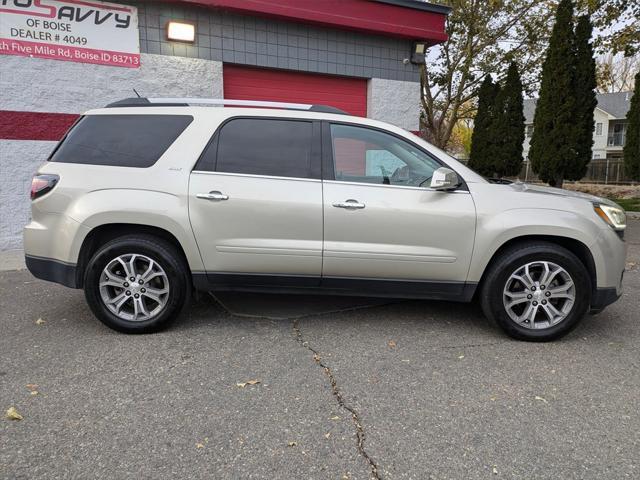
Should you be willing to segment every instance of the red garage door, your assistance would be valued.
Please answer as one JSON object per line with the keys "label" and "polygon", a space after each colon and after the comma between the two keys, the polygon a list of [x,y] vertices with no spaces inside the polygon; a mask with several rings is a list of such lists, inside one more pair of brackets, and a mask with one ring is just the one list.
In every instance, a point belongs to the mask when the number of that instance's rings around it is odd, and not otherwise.
{"label": "red garage door", "polygon": [[269,69],[253,68],[224,63],[223,70],[224,99],[262,100],[327,105],[335,107],[354,115],[367,116],[367,79],[332,76]]}

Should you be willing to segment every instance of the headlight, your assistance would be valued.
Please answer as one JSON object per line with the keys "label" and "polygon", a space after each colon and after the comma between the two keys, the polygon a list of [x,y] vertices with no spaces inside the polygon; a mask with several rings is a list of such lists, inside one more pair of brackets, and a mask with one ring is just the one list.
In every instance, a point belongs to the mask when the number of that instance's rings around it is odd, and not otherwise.
{"label": "headlight", "polygon": [[594,204],[595,211],[598,215],[602,219],[613,228],[618,231],[623,231],[626,227],[626,215],[624,210],[618,207],[602,204]]}

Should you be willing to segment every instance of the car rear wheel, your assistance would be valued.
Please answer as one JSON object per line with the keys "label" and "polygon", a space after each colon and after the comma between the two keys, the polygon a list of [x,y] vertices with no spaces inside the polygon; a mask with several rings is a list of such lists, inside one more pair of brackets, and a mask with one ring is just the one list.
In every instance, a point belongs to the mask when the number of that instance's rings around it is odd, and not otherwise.
{"label": "car rear wheel", "polygon": [[170,243],[160,238],[148,235],[132,235],[114,239],[98,249],[90,261],[86,270],[84,285],[87,302],[98,319],[111,328],[124,333],[150,333],[166,328],[180,313],[188,299],[190,291],[190,282],[188,272],[182,257]]}
{"label": "car rear wheel", "polygon": [[545,242],[538,242],[527,244],[517,245],[505,251],[490,267],[483,282],[480,301],[485,315],[496,322],[506,333],[516,339],[532,341],[549,341],[562,337],[571,331],[585,315],[590,303],[591,283],[588,271],[578,258],[570,251],[558,245]]}

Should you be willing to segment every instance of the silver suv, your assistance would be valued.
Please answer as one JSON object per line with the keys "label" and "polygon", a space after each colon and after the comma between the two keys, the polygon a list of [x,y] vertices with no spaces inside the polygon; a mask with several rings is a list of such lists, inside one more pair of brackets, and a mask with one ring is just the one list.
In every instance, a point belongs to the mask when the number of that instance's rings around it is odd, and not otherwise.
{"label": "silver suv", "polygon": [[32,185],[32,220],[23,231],[27,266],[34,276],[84,290],[89,305],[100,321],[121,332],[136,333],[158,331],[177,318],[194,290],[314,293],[469,301],[477,297],[486,315],[514,338],[541,341],[555,339],[571,331],[588,311],[597,312],[620,297],[626,252],[624,210],[606,199],[519,183],[492,184],[439,149],[406,131],[378,121],[350,116],[331,107],[225,100],[133,98],[88,112],[72,127],[34,177]]}

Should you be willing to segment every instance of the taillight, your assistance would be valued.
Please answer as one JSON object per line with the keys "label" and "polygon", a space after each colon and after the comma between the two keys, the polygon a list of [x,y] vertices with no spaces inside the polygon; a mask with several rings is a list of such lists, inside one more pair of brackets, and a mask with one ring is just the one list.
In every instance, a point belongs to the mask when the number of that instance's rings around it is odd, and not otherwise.
{"label": "taillight", "polygon": [[32,201],[44,195],[53,189],[59,180],[59,176],[50,174],[38,174],[33,176],[32,181],[30,195]]}

